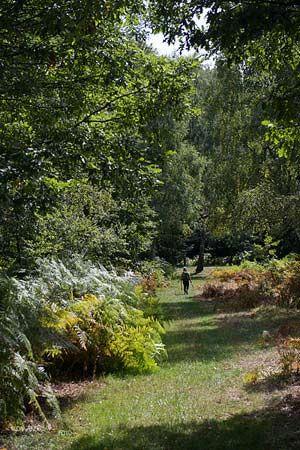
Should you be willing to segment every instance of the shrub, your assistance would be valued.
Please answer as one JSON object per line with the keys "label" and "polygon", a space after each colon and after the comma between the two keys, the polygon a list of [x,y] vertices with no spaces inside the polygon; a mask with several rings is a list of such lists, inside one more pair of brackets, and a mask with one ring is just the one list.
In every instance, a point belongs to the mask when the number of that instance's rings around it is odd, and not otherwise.
{"label": "shrub", "polygon": [[171,278],[174,274],[174,267],[170,264],[164,260],[160,258],[156,258],[153,260],[148,261],[144,261],[136,266],[138,271],[144,279],[145,286],[149,285],[149,290],[154,290],[158,287],[160,287],[166,283],[166,277]]}
{"label": "shrub", "polygon": [[153,212],[144,197],[136,198],[132,201],[128,200],[117,200],[113,192],[109,189],[100,189],[89,184],[79,183],[75,180],[65,183],[57,182],[50,177],[43,180],[48,184],[56,199],[52,207],[47,209],[47,214],[36,215],[35,233],[31,233],[31,240],[26,241],[26,256],[34,261],[39,257],[53,257],[61,259],[69,258],[74,254],[79,254],[96,263],[100,260],[108,266],[111,264],[126,268],[130,265],[130,261],[135,261],[150,248],[154,234]]}
{"label": "shrub", "polygon": [[227,289],[222,299],[227,302],[231,309],[237,310],[250,309],[254,308],[261,304],[264,299],[261,294],[259,288],[254,284],[243,284],[235,289]]}
{"label": "shrub", "polygon": [[[125,341],[127,327],[136,328],[136,334],[140,329],[142,334],[155,344],[160,340],[158,332],[155,338],[153,330],[163,331],[156,324],[155,318],[146,316],[140,309],[146,304],[142,295],[124,278],[120,277],[114,272],[109,272],[103,267],[94,265],[76,258],[66,267],[62,262],[48,261],[43,261],[39,269],[38,278],[35,278],[35,284],[30,283],[28,295],[35,296],[44,296],[46,314],[43,315],[42,326],[48,331],[47,335],[52,337],[39,344],[43,355],[47,355],[47,362],[60,371],[79,372],[85,375],[101,370],[107,370],[121,366],[126,359],[122,357],[121,351],[113,352],[111,346],[115,339],[123,335]],[[144,331],[142,327],[149,328],[148,336]],[[156,365],[156,356],[153,356],[154,365]],[[153,302],[152,310],[158,305]]]}
{"label": "shrub", "polygon": [[164,321],[164,316],[158,297],[153,293],[144,290],[145,286],[144,284],[140,284],[133,289],[136,295],[136,304],[137,308],[143,311],[145,317],[151,317],[162,322]]}
{"label": "shrub", "polygon": [[245,309],[251,309],[268,300],[267,290],[265,281],[267,277],[267,272],[250,268],[241,269],[241,267],[233,267],[213,271],[214,277],[218,278],[221,282],[213,283],[205,283],[203,290],[203,296],[205,297],[218,298],[225,302],[227,306],[234,310]]}
{"label": "shrub", "polygon": [[123,369],[140,372],[155,370],[161,357],[166,354],[161,339],[164,330],[154,315],[159,304],[153,300],[151,304],[152,315],[149,310],[149,301],[145,302],[145,293],[134,290],[128,279],[117,276],[113,271],[109,272],[102,267],[74,258],[67,266],[60,261],[48,260],[40,260],[35,275],[24,280],[15,280],[3,279],[0,285],[0,316],[1,326],[0,335],[2,346],[0,350],[0,370],[1,382],[0,423],[11,420],[21,419],[27,403],[31,401],[42,414],[38,397],[43,391],[41,381],[45,379],[45,371],[57,375],[81,376],[94,375],[97,371]]}
{"label": "shrub", "polygon": [[278,346],[278,350],[280,358],[280,363],[282,370],[285,375],[289,375],[293,373],[299,374],[300,368],[300,338],[286,337],[288,338],[283,339]]}
{"label": "shrub", "polygon": [[206,298],[211,298],[222,297],[224,294],[224,286],[220,283],[205,283],[204,287],[203,285],[202,296]]}
{"label": "shrub", "polygon": [[221,269],[223,270],[214,270],[212,273],[213,276],[223,282],[224,282],[228,281],[232,279],[234,275],[234,271],[232,270],[227,270]]}
{"label": "shrub", "polygon": [[65,374],[75,374],[90,375],[103,370],[134,369],[139,372],[150,371],[156,368],[159,358],[164,352],[164,348],[161,342],[161,336],[163,329],[153,317],[146,317],[142,311],[115,298],[100,298],[92,294],[86,294],[79,300],[75,301],[66,308],[54,309],[53,320],[47,322],[48,328],[57,330],[60,341],[56,340],[48,347],[44,349],[43,354],[47,356],[47,361],[53,365],[52,369]]}
{"label": "shrub", "polygon": [[274,292],[276,293],[277,301],[280,304],[284,306],[295,307],[300,307],[300,261],[284,261],[280,262],[274,263],[272,268],[273,282],[275,286]]}
{"label": "shrub", "polygon": [[[40,382],[45,380],[45,373],[42,366],[41,368],[34,359],[32,346],[26,334],[27,328],[27,324],[32,318],[32,302],[28,298],[28,303],[24,305],[19,302],[14,281],[2,276],[0,279],[0,339],[1,343],[0,352],[0,428],[6,423],[15,422],[20,423],[24,416],[26,405],[30,404],[35,408],[46,422],[46,418],[39,403],[38,394],[41,393],[50,399],[53,395],[50,387],[47,392],[41,387]],[[52,402],[58,411],[57,404]]]}

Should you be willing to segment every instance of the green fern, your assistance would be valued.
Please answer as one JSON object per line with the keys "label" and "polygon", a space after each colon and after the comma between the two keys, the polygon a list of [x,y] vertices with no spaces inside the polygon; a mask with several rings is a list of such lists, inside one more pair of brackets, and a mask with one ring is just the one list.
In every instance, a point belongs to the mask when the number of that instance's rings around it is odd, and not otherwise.
{"label": "green fern", "polygon": [[[136,291],[128,279],[120,277],[113,271],[109,272],[101,266],[97,267],[88,262],[75,258],[67,266],[60,261],[48,260],[39,260],[35,276],[20,280],[5,278],[0,279],[0,340],[2,344],[0,351],[0,424],[9,421],[22,419],[26,405],[30,401],[46,424],[46,418],[39,404],[40,395],[49,395],[49,389],[43,394],[45,383],[45,375],[44,366],[55,374],[62,372],[71,376],[78,373],[85,375],[108,370],[123,369],[139,372],[157,370],[160,359],[167,355],[161,337],[164,331],[159,322],[155,320],[157,303],[153,297],[149,302],[143,292]],[[138,308],[143,307],[145,311]]]}
{"label": "green fern", "polygon": [[[0,354],[0,396],[1,400],[0,409],[0,429],[5,423],[13,421],[17,422],[23,419],[26,404],[32,400],[36,409],[43,419],[45,418],[38,401],[39,380],[44,377],[41,370],[33,359],[33,353],[30,341],[23,329],[27,328],[24,318],[25,308],[20,308],[17,299],[17,294],[13,280],[9,280],[4,277],[0,277],[0,291],[1,295],[0,300],[0,339],[1,343]],[[30,318],[31,313],[27,312]]]}

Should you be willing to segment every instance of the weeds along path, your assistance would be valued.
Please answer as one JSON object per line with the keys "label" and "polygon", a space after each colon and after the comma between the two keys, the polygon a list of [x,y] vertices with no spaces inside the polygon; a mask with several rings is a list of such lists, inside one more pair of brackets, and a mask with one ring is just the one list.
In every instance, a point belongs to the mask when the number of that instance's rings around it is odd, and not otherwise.
{"label": "weeds along path", "polygon": [[277,434],[278,427],[286,426],[289,419],[266,404],[278,395],[276,389],[271,393],[265,389],[246,390],[242,381],[245,374],[272,357],[272,350],[259,347],[258,338],[273,319],[274,327],[279,319],[254,315],[249,313],[223,314],[217,312],[215,303],[197,296],[203,278],[194,278],[194,287],[188,296],[182,295],[179,282],[175,281],[166,289],[161,290],[160,294],[168,321],[165,342],[169,357],[158,372],[151,375],[119,377],[109,376],[101,383],[96,383],[86,396],[66,411],[66,419],[70,426],[69,430],[51,434],[29,435],[15,440],[12,448],[20,449],[93,450],[180,450],[185,449],[218,450],[224,449],[249,450],[294,448],[289,444],[285,447],[283,434],[281,446]]}

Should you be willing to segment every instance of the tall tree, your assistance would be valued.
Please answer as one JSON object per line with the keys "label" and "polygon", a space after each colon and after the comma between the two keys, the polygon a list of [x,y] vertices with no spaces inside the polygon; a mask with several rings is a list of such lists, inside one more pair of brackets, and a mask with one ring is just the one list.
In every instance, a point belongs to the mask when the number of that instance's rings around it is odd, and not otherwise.
{"label": "tall tree", "polygon": [[[269,84],[268,96],[266,100],[273,105],[273,111],[265,115],[265,124],[270,126],[267,135],[272,144],[277,147],[280,155],[284,155],[288,157],[295,152],[295,147],[299,149],[299,105],[300,101],[299,82],[299,73],[300,13],[299,2],[286,0],[271,0],[258,2],[254,0],[244,1],[219,1],[193,0],[189,2],[153,0],[150,3],[149,15],[155,30],[164,32],[167,40],[172,43],[177,36],[182,42],[182,46],[197,48],[201,47],[211,52],[224,54],[228,61],[242,64],[242,71],[252,66],[263,82]],[[199,25],[199,18],[205,14],[207,23],[204,27]]]}
{"label": "tall tree", "polygon": [[[239,66],[228,68],[222,60],[217,63],[215,68],[199,72],[196,81],[196,89],[194,97],[194,108],[202,111],[190,121],[189,139],[201,154],[206,156],[208,163],[203,179],[204,183],[203,192],[208,205],[208,230],[211,237],[224,240],[224,244],[232,246],[232,252],[236,251],[240,233],[243,240],[245,235],[254,239],[263,240],[266,234],[270,234],[273,238],[282,240],[281,249],[286,252],[292,249],[291,242],[293,235],[295,248],[298,248],[297,229],[289,206],[293,198],[296,206],[299,187],[296,159],[280,157],[272,144],[264,138],[265,131],[262,122],[266,113],[272,112],[272,106],[265,103],[269,93],[269,88],[253,70],[241,71]],[[284,216],[289,226],[284,225]]]}
{"label": "tall tree", "polygon": [[205,158],[200,155],[193,146],[185,142],[181,142],[176,149],[172,157],[164,165],[161,178],[162,184],[154,198],[155,211],[157,212],[159,221],[157,232],[157,238],[155,242],[157,254],[170,262],[175,263],[181,262],[187,255],[189,251],[189,240],[199,226],[201,215],[203,210],[202,181],[203,173],[205,166]]}
{"label": "tall tree", "polygon": [[29,0],[22,2],[12,0],[2,4],[0,12],[1,40],[0,59],[2,66],[0,84],[1,111],[0,115],[1,143],[0,169],[2,177],[0,182],[1,198],[1,254],[22,267],[23,250],[34,226],[36,214],[44,213],[55,199],[52,180],[84,179],[102,186],[114,188],[114,195],[120,198],[128,196],[132,198],[151,189],[157,176],[157,166],[165,157],[159,143],[161,130],[155,125],[157,117],[167,113],[176,117],[181,115],[190,84],[189,79],[190,63],[186,61],[171,61],[143,51],[137,42],[144,37],[136,20],[140,13],[140,2],[92,1],[64,1],[57,3],[50,1]]}

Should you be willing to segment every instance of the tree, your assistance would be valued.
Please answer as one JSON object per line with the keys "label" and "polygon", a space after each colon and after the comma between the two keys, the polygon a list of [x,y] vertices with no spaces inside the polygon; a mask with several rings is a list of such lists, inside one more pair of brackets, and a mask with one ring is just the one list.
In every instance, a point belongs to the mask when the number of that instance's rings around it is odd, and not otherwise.
{"label": "tree", "polygon": [[[206,1],[193,0],[189,2],[153,0],[150,4],[150,10],[149,14],[152,25],[156,31],[163,31],[168,42],[173,42],[177,36],[182,42],[182,47],[204,48],[211,52],[224,55],[228,62],[241,63],[240,70],[254,70],[261,83],[269,86],[265,101],[273,107],[269,114],[265,114],[264,123],[268,126],[267,137],[277,149],[280,155],[290,157],[299,146],[299,104],[300,100],[299,83],[299,28],[300,10],[298,1],[280,0],[271,0],[258,2],[254,0],[244,1]],[[206,26],[202,28],[197,20],[202,14],[206,14]]]}
{"label": "tree", "polygon": [[170,262],[175,263],[182,261],[189,251],[190,244],[189,239],[192,235],[198,226],[203,207],[202,188],[202,178],[205,165],[205,158],[201,157],[194,147],[182,141],[178,146],[173,155],[164,165],[161,178],[162,184],[158,192],[154,197],[154,207],[159,219],[159,223],[155,243],[157,254]]}
{"label": "tree", "polygon": [[209,205],[209,229],[217,234],[222,234],[231,226],[232,213],[238,194],[250,183],[255,184],[261,175],[263,156],[259,157],[262,147],[259,131],[263,128],[260,124],[259,111],[254,117],[251,104],[256,96],[253,98],[254,91],[237,69],[229,69],[220,63],[214,70],[199,71],[196,80],[194,102],[194,108],[198,108],[201,112],[190,121],[189,139],[196,146],[197,150],[207,158],[208,162],[204,177],[204,193]]}
{"label": "tree", "polygon": [[[192,0],[188,2],[184,2],[177,0],[150,0],[149,16],[154,29],[164,33],[168,42],[174,42],[176,37],[180,37],[184,46],[197,48],[201,47],[211,50],[220,51],[228,55],[239,57],[244,54],[252,44],[263,37],[283,35],[298,39],[300,11],[298,2],[287,0],[270,0],[258,2],[254,0],[244,1],[226,1]],[[204,14],[206,18],[206,27],[199,26],[199,20]]]}
{"label": "tree", "polygon": [[[217,62],[216,68],[198,72],[196,79],[193,109],[201,111],[191,119],[188,138],[200,153],[206,157],[208,162],[203,178],[203,194],[208,208],[207,231],[211,245],[226,247],[230,258],[243,246],[242,241],[246,239],[262,241],[269,234],[276,240],[281,240],[280,250],[283,254],[298,247],[297,228],[290,207],[292,200],[298,205],[297,199],[299,190],[298,179],[297,158],[279,156],[273,145],[263,137],[265,132],[262,122],[265,114],[272,111],[272,105],[266,105],[265,100],[269,93],[269,87],[262,83],[253,70],[241,71],[239,66],[229,68],[222,60]],[[268,186],[267,190],[262,186]]]}
{"label": "tree", "polygon": [[49,1],[29,0],[25,2],[16,2],[12,0],[1,6],[0,16],[1,32],[0,61],[5,62],[1,76],[0,97],[1,105],[0,122],[2,147],[0,160],[1,180],[1,223],[2,247],[0,252],[5,266],[24,266],[24,251],[35,225],[36,215],[46,214],[49,207],[55,203],[56,197],[51,185],[52,181],[86,180],[108,190],[113,187],[115,197],[132,199],[140,195],[147,195],[156,183],[158,170],[157,166],[166,156],[161,149],[157,118],[166,113],[177,118],[182,114],[189,89],[190,61],[171,61],[143,51],[137,42],[143,37],[135,20],[140,14],[139,2],[91,1],[63,1],[58,4]]}

